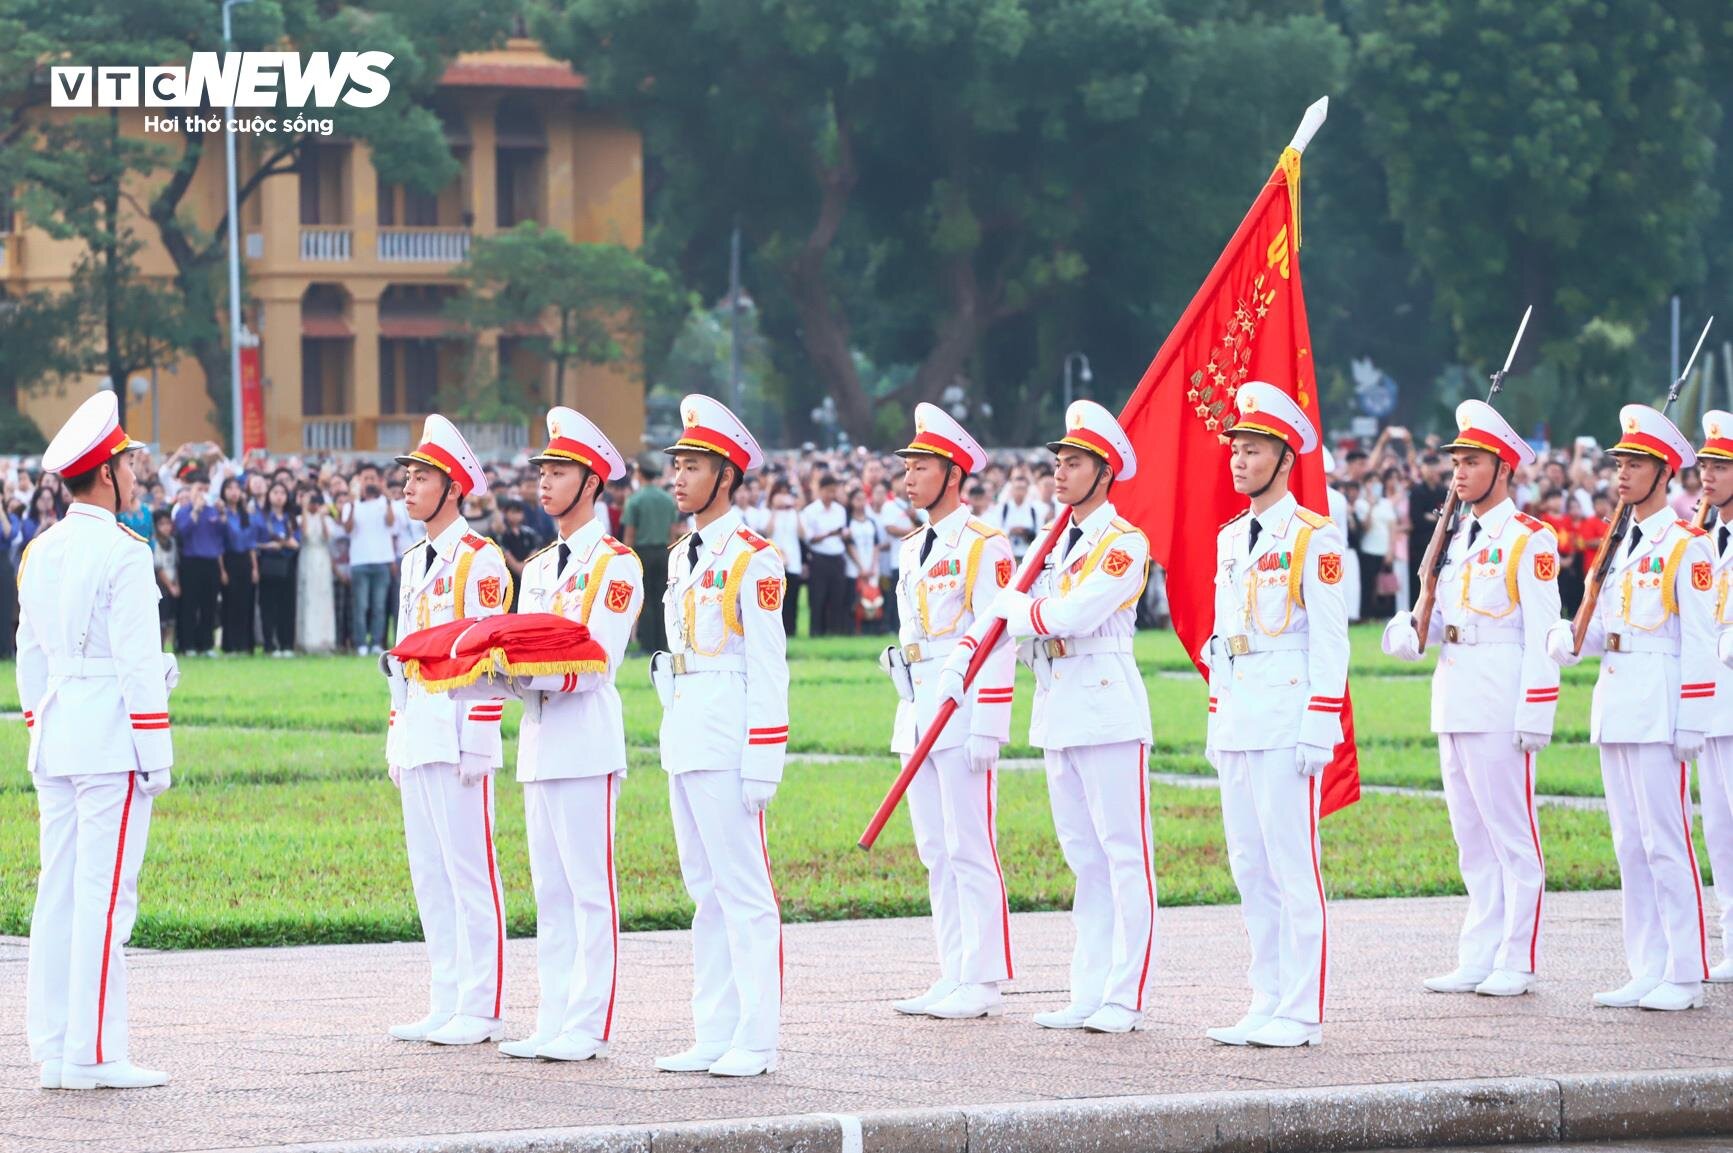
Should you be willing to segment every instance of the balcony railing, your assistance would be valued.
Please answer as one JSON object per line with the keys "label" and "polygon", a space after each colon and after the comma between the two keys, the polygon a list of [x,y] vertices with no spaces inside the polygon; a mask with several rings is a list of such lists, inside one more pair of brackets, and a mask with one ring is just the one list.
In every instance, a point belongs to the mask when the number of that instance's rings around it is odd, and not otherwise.
{"label": "balcony railing", "polygon": [[346,262],[351,259],[352,247],[352,231],[347,227],[304,226],[300,233],[300,259],[305,262]]}
{"label": "balcony railing", "polygon": [[470,242],[470,231],[463,228],[407,228],[381,228],[377,235],[377,259],[383,262],[433,263],[450,264],[460,263],[467,258]]}
{"label": "balcony railing", "polygon": [[307,417],[303,419],[302,436],[302,452],[314,453],[345,452],[353,451],[355,444],[355,420],[349,417]]}
{"label": "balcony railing", "polygon": [[[527,449],[529,444],[529,431],[526,425],[514,423],[484,423],[458,421],[457,427],[478,457],[484,459],[501,459],[511,457]],[[405,453],[415,448],[425,423],[425,417],[418,415],[382,416],[376,422],[376,449],[381,452]]]}

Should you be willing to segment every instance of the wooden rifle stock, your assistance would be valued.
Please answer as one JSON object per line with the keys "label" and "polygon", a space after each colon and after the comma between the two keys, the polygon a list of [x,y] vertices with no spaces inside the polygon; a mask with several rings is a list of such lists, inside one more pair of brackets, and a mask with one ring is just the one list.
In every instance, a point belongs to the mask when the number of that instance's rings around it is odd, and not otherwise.
{"label": "wooden rifle stock", "polygon": [[1449,538],[1454,533],[1460,507],[1459,497],[1452,491],[1441,509],[1420,568],[1421,586],[1412,614],[1420,651],[1424,652],[1427,644],[1430,621],[1436,602],[1437,583],[1446,559]]}
{"label": "wooden rifle stock", "polygon": [[1590,623],[1593,618],[1613,554],[1628,534],[1632,510],[1621,500],[1615,510],[1611,526],[1597,553],[1586,580],[1583,599],[1573,620],[1573,651],[1580,654]]}

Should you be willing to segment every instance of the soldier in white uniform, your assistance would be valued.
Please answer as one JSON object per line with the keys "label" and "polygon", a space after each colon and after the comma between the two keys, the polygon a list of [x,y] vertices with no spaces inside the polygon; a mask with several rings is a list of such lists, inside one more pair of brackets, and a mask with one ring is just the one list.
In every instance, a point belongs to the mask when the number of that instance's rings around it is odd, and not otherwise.
{"label": "soldier in white uniform", "polygon": [[663,1071],[746,1077],[776,1070],[782,992],[781,914],[771,872],[764,816],[782,775],[788,740],[788,675],[782,605],[786,579],[776,548],[745,526],[731,498],[748,472],[761,466],[763,455],[749,431],[725,406],[707,396],[691,395],[682,400],[683,436],[666,451],[673,457],[673,492],[680,512],[693,518],[695,529],[671,546],[670,578],[663,604],[671,650],[652,656],[651,675],[664,709],[660,740],[683,879],[695,906],[693,925],[695,1046],[656,1061]]}
{"label": "soldier in white uniform", "polygon": [[1595,994],[1597,1005],[1674,1011],[1702,1006],[1708,968],[1706,923],[1699,868],[1690,835],[1689,763],[1701,753],[1717,707],[1712,589],[1715,560],[1707,534],[1676,517],[1667,501],[1669,479],[1696,459],[1691,444],[1663,414],[1644,405],[1626,405],[1621,411],[1622,439],[1609,451],[1617,457],[1617,495],[1633,511],[1628,534],[1615,555],[1580,653],[1575,652],[1571,624],[1561,620],[1548,632],[1548,652],[1559,665],[1574,665],[1587,655],[1603,655],[1591,710],[1590,738],[1600,746],[1605,792],[1622,885],[1625,952],[1632,979],[1619,989]]}
{"label": "soldier in white uniform", "polygon": [[[1429,635],[1444,642],[1433,676],[1432,729],[1438,734],[1443,786],[1470,904],[1460,933],[1456,969],[1424,981],[1432,992],[1514,996],[1534,989],[1546,871],[1535,804],[1535,758],[1550,742],[1559,691],[1559,670],[1546,654],[1546,634],[1559,617],[1558,542],[1550,526],[1517,510],[1509,494],[1516,468],[1533,463],[1535,453],[1505,420],[1483,400],[1466,400],[1456,410],[1460,436],[1448,446],[1454,464],[1453,487],[1464,511],[1440,572]],[[1405,611],[1392,619],[1383,635],[1383,651],[1406,661],[1421,659],[1416,620]]]}
{"label": "soldier in white uniform", "polygon": [[[391,1027],[393,1038],[459,1046],[499,1039],[504,975],[504,903],[494,845],[494,771],[502,764],[500,728],[504,699],[462,700],[404,676],[401,664],[387,654],[380,661],[391,680],[392,708],[386,743],[390,776],[401,792],[409,867],[431,966],[430,1010],[423,1020]],[[431,415],[418,448],[397,461],[408,470],[403,498],[410,516],[425,526],[426,536],[403,555],[397,637],[458,619],[488,617],[506,611],[512,581],[499,547],[471,530],[458,510],[465,495],[486,492],[486,474],[458,430],[442,416]]]}
{"label": "soldier in white uniform", "polygon": [[512,692],[525,703],[517,753],[517,778],[523,785],[527,836],[537,915],[537,963],[541,1005],[534,1035],[499,1046],[506,1056],[574,1061],[606,1056],[615,1014],[618,962],[618,905],[614,855],[616,804],[627,766],[622,704],[614,681],[643,604],[643,569],[634,551],[606,533],[607,518],[597,515],[596,499],[608,481],[626,474],[624,459],[595,424],[570,408],[556,407],[547,414],[549,445],[530,462],[538,467],[540,504],[556,523],[558,537],[525,561],[518,604],[520,613],[551,613],[585,625],[607,654],[605,666],[558,665],[513,671]]}
{"label": "soldier in white uniform", "polygon": [[[1003,1011],[1001,984],[1013,977],[1007,892],[996,848],[996,767],[1001,745],[1008,739],[1015,667],[1013,647],[996,646],[906,793],[919,855],[929,874],[929,896],[938,948],[940,977],[923,995],[893,1004],[898,1013],[956,1019],[996,1015]],[[973,652],[968,632],[976,617],[1013,578],[1012,547],[1003,531],[971,517],[960,491],[968,475],[986,466],[986,453],[960,425],[939,407],[922,402],[915,409],[915,437],[900,454],[906,461],[905,485],[911,505],[927,513],[928,524],[905,537],[900,545],[899,644],[886,649],[882,659],[900,695],[891,748],[906,760],[926,734],[938,709],[938,674],[945,659],[960,648]]]}
{"label": "soldier in white uniform", "polygon": [[[1072,915],[1077,935],[1071,969],[1071,1001],[1065,1009],[1035,1015],[1035,1023],[1047,1028],[1126,1033],[1142,1025],[1155,970],[1157,897],[1146,755],[1152,739],[1147,695],[1133,656],[1136,606],[1148,576],[1149,548],[1143,532],[1118,516],[1109,498],[1112,483],[1132,477],[1138,464],[1131,443],[1110,412],[1092,401],[1076,401],[1068,408],[1066,435],[1048,446],[1056,455],[1056,496],[1069,510],[1070,526],[1050,554],[1028,595],[1006,587],[969,632],[979,641],[994,618],[1003,619],[1037,676],[1029,740],[1044,750],[1051,809],[1065,859],[1077,878]],[[970,652],[961,647],[947,658],[939,699],[960,699]]]}
{"label": "soldier in white uniform", "polygon": [[1218,533],[1214,632],[1206,645],[1210,698],[1206,755],[1218,771],[1226,840],[1251,947],[1252,1004],[1238,1024],[1208,1031],[1209,1038],[1227,1046],[1293,1047],[1320,1043],[1327,982],[1327,912],[1318,834],[1321,776],[1340,740],[1349,654],[1346,607],[1341,590],[1345,538],[1335,522],[1298,504],[1289,489],[1293,468],[1319,444],[1313,421],[1290,396],[1266,382],[1248,381],[1237,390],[1238,421],[1228,429],[1233,487],[1251,503]]}
{"label": "soldier in white uniform", "polygon": [[160,1086],[170,1078],[129,1061],[126,964],[123,952],[136,919],[138,882],[155,798],[170,786],[172,758],[167,694],[178,676],[173,657],[162,653],[157,621],[158,592],[149,544],[116,519],[136,487],[131,450],[141,447],[119,426],[115,394],[104,391],[83,403],[42,454],[43,469],[61,475],[72,502],[65,517],[29,543],[20,562],[16,680],[29,740],[28,767],[39,802],[41,864],[29,946],[27,1032],[42,1088],[74,1090]]}
{"label": "soldier in white uniform", "polygon": [[1728,705],[1733,699],[1733,413],[1714,409],[1703,416],[1704,443],[1696,458],[1709,513],[1705,526],[1715,558],[1712,573],[1712,616],[1723,663],[1716,671],[1716,699],[1722,706],[1711,713],[1704,749],[1698,763],[1699,786],[1705,838],[1721,914],[1722,961],[1710,970],[1711,983],[1733,983],[1733,708]]}

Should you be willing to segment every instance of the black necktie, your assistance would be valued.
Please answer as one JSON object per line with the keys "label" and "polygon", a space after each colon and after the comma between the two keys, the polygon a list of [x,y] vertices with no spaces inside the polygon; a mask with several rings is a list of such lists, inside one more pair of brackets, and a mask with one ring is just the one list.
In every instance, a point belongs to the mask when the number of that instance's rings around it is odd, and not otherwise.
{"label": "black necktie", "polygon": [[1728,552],[1730,532],[1730,527],[1724,524],[1720,527],[1718,535],[1718,547],[1717,552],[1719,556],[1726,556]]}
{"label": "black necktie", "polygon": [[1248,549],[1248,555],[1255,550],[1259,536],[1261,532],[1261,522],[1254,516],[1251,521],[1249,532]]}
{"label": "black necktie", "polygon": [[918,563],[924,564],[936,540],[936,533],[934,529],[929,527],[926,533],[920,550]]}
{"label": "black necktie", "polygon": [[1471,520],[1465,551],[1471,551],[1474,543],[1480,531],[1481,527],[1479,520]]}
{"label": "black necktie", "polygon": [[1065,553],[1067,557],[1083,534],[1083,530],[1079,527],[1074,526],[1069,531]]}
{"label": "black necktie", "polygon": [[424,569],[424,574],[432,571],[437,559],[437,553],[434,547],[430,541],[426,546],[426,561]]}
{"label": "black necktie", "polygon": [[701,536],[696,531],[690,536],[688,551],[689,572],[696,570],[701,543]]}
{"label": "black necktie", "polygon": [[1628,555],[1633,555],[1640,545],[1642,538],[1642,530],[1640,525],[1633,525],[1630,531]]}
{"label": "black necktie", "polygon": [[570,554],[570,549],[568,545],[562,541],[559,546],[557,552],[557,557],[556,576],[563,571],[568,562]]}

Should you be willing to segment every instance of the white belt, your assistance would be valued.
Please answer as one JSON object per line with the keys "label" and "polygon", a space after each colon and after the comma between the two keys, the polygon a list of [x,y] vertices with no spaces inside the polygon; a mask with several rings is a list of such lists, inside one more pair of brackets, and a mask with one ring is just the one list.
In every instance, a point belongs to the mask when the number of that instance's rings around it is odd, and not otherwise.
{"label": "white belt", "polygon": [[913,665],[944,658],[956,649],[960,643],[960,638],[929,639],[904,645],[900,647],[908,665]]}
{"label": "white belt", "polygon": [[1444,643],[1462,645],[1521,645],[1524,640],[1524,628],[1519,624],[1472,623],[1460,625],[1446,625],[1444,633]]}
{"label": "white belt", "polygon": [[1052,660],[1058,660],[1098,654],[1119,653],[1131,654],[1133,650],[1132,638],[1115,636],[1094,636],[1078,638],[1035,638],[1036,652]]}
{"label": "white belt", "polygon": [[1309,646],[1309,638],[1307,632],[1290,632],[1274,636],[1243,634],[1229,636],[1228,641],[1230,655],[1237,657],[1263,652],[1307,650]]}
{"label": "white belt", "polygon": [[1642,633],[1615,633],[1609,632],[1606,638],[1606,652],[1613,653],[1651,652],[1677,656],[1680,652],[1680,638],[1658,636]]}
{"label": "white belt", "polygon": [[744,673],[746,669],[745,657],[738,655],[720,655],[708,656],[695,653],[673,653],[671,657],[671,672],[677,676],[708,672],[733,672]]}
{"label": "white belt", "polygon": [[117,675],[118,669],[116,662],[109,658],[51,658],[48,663],[48,675],[52,678],[76,679],[113,677]]}

